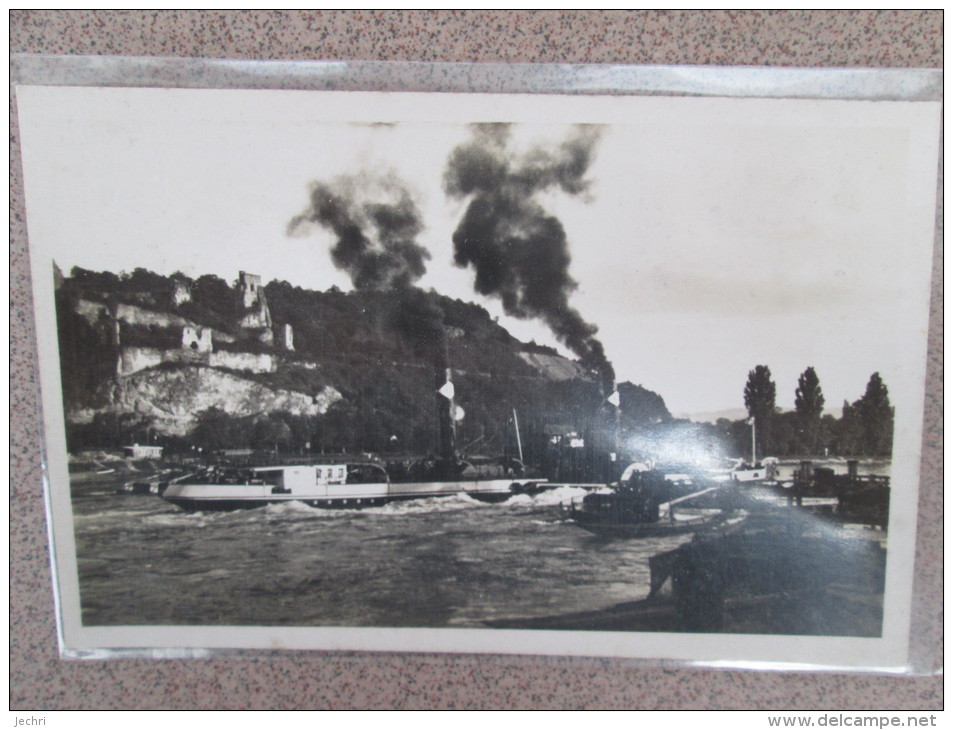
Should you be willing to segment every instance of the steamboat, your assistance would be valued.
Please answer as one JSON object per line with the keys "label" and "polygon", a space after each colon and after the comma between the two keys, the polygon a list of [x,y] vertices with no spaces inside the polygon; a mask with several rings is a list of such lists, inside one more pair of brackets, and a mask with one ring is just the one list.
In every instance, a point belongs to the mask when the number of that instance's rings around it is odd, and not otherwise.
{"label": "steamboat", "polygon": [[295,501],[322,508],[356,508],[377,506],[396,501],[463,494],[485,502],[502,502],[514,495],[539,488],[544,480],[527,478],[453,479],[413,482],[393,482],[383,466],[373,463],[268,466],[243,469],[210,467],[183,481],[169,485],[160,495],[167,501],[188,511],[213,511],[249,509]]}

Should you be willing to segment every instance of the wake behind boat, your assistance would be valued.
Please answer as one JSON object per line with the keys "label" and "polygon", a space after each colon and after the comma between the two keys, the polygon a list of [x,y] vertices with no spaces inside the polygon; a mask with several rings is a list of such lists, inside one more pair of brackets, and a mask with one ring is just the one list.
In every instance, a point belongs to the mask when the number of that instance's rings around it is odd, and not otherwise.
{"label": "wake behind boat", "polygon": [[268,505],[299,501],[314,507],[331,508],[356,508],[382,505],[394,501],[453,495],[463,493],[481,501],[502,502],[514,495],[538,488],[544,480],[528,478],[481,479],[408,482],[392,482],[386,470],[378,464],[334,464],[267,466],[243,469],[211,467],[168,487],[161,496],[173,504],[190,511],[251,509]]}

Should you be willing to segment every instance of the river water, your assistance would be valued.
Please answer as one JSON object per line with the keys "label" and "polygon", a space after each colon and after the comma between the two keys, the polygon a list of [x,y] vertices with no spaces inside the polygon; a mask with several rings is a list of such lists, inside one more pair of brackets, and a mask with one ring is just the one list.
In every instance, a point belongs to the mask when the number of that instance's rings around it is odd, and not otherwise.
{"label": "river water", "polygon": [[486,504],[463,495],[424,499],[359,510],[326,510],[293,503],[235,512],[187,513],[154,495],[116,494],[117,483],[73,485],[72,496],[83,622],[87,626],[146,625],[375,626],[386,627],[480,627],[488,621],[531,618],[600,610],[647,597],[650,583],[649,558],[691,540],[691,534],[620,541],[591,535],[560,517],[559,504],[586,494],[583,490],[565,487],[532,497],[520,494],[501,504]]}
{"label": "river water", "polygon": [[476,627],[492,619],[526,618],[600,609],[647,596],[649,588],[649,557],[682,544],[691,536],[612,541],[594,536],[560,519],[559,502],[583,495],[583,490],[564,488],[532,497],[520,494],[501,504],[486,504],[463,495],[410,501],[361,510],[325,510],[296,503],[226,513],[186,513],[154,495],[125,495],[90,487],[74,491],[73,506],[84,625],[210,625]]}

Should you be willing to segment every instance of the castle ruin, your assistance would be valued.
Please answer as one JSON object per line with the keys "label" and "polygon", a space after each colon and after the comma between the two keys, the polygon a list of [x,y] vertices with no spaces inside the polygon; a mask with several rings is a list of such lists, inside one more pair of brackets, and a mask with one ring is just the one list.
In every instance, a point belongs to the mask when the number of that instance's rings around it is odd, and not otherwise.
{"label": "castle ruin", "polygon": [[[234,349],[237,337],[212,327],[202,326],[175,314],[157,311],[139,305],[120,303],[110,306],[80,299],[77,303],[77,311],[93,324],[105,312],[112,324],[111,333],[114,345],[119,348],[116,375],[123,376],[164,363],[189,363],[254,372],[274,372],[276,365],[274,355],[267,353],[240,352]],[[275,347],[273,323],[262,285],[260,276],[241,271],[236,286],[242,308],[238,313],[237,323],[247,334],[270,347]],[[178,329],[181,334],[179,347],[171,349],[151,346],[133,346],[120,340],[120,322],[130,325]],[[186,281],[176,281],[173,300],[177,305],[191,300],[191,290]],[[286,351],[294,352],[294,333],[290,323],[282,326],[280,346]],[[223,344],[234,345],[221,350]]]}
{"label": "castle ruin", "polygon": [[275,340],[272,330],[272,320],[263,289],[262,290],[260,276],[241,271],[239,275],[238,287],[242,297],[243,311],[239,326],[247,330],[258,330],[257,335],[260,342],[271,346]]}
{"label": "castle ruin", "polygon": [[192,297],[191,290],[187,282],[177,278],[174,283],[173,300],[174,305],[178,306],[184,303],[191,301]]}
{"label": "castle ruin", "polygon": [[258,306],[263,297],[263,292],[261,292],[261,277],[240,270],[238,286],[243,298],[243,305],[246,310],[251,309]]}
{"label": "castle ruin", "polygon": [[212,329],[207,327],[191,326],[183,326],[182,335],[182,347],[198,353],[212,352]]}

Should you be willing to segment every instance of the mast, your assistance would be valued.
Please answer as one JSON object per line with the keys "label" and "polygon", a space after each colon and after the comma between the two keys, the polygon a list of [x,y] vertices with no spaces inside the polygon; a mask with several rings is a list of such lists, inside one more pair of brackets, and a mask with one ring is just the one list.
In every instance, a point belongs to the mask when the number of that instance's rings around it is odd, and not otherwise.
{"label": "mast", "polygon": [[513,411],[514,427],[515,425],[517,443],[520,463],[523,463],[523,452],[521,443],[521,439],[516,409],[514,407]]}
{"label": "mast", "polygon": [[611,385],[611,394],[606,400],[613,408],[613,450],[610,455],[609,470],[607,482],[611,483],[621,476],[618,465],[620,457],[621,402],[621,395],[617,388],[614,379]]}
{"label": "mast", "polygon": [[754,415],[751,419],[752,431],[752,467],[757,463],[756,454],[756,419]]}
{"label": "mast", "polygon": [[455,473],[456,458],[455,451],[455,429],[453,417],[454,403],[453,405],[454,390],[451,378],[451,369],[449,359],[449,347],[445,331],[441,328],[441,342],[435,343],[434,354],[434,374],[436,391],[436,404],[439,434],[439,441],[436,465],[439,479],[450,479]]}

